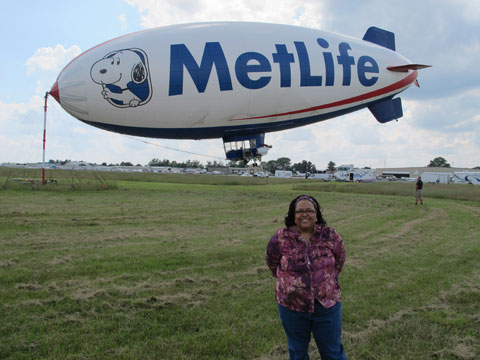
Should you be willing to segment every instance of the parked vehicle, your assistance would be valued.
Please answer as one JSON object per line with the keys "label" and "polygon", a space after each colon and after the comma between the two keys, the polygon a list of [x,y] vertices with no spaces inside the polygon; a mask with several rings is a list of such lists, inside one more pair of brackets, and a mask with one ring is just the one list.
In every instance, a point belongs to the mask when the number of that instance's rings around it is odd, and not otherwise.
{"label": "parked vehicle", "polygon": [[448,172],[423,172],[421,176],[422,181],[425,183],[437,183],[446,184],[450,183],[450,179],[451,179],[453,174]]}
{"label": "parked vehicle", "polygon": [[467,171],[463,172],[455,172],[454,175],[454,181],[455,183],[464,184],[469,184],[480,185],[480,172],[470,172]]}
{"label": "parked vehicle", "polygon": [[312,174],[307,178],[310,179],[318,179],[326,181],[329,181],[334,180],[334,175],[330,174],[327,174],[319,173],[317,174]]}
{"label": "parked vehicle", "polygon": [[349,166],[343,166],[338,168],[334,175],[335,179],[339,181],[367,182],[372,182],[376,181],[376,171],[373,169],[361,169],[353,168],[353,164]]}
{"label": "parked vehicle", "polygon": [[275,177],[287,178],[291,178],[293,175],[292,171],[282,170],[276,170],[275,173]]}

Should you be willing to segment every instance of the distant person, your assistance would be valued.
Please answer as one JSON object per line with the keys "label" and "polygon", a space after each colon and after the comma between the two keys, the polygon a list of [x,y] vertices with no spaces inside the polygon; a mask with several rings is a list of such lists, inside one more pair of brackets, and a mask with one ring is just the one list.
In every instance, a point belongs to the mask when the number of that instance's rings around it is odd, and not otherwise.
{"label": "distant person", "polygon": [[329,359],[347,360],[341,340],[341,291],[338,278],[345,261],[345,250],[343,240],[333,228],[327,226],[318,203],[313,197],[302,195],[292,200],[285,218],[285,227],[277,231],[269,241],[266,253],[266,262],[276,280],[276,298],[279,313],[287,338],[290,360],[309,359],[308,350],[312,332],[322,360]]}
{"label": "distant person", "polygon": [[415,194],[415,198],[416,200],[415,205],[418,205],[418,201],[420,201],[420,204],[423,205],[422,193],[423,185],[423,181],[421,180],[421,176],[418,176],[416,184]]}

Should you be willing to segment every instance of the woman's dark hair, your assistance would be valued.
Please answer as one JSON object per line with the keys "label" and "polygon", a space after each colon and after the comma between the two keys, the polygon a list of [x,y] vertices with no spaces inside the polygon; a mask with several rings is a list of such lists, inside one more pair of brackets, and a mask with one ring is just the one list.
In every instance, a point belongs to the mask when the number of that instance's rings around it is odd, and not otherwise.
{"label": "woman's dark hair", "polygon": [[291,226],[295,225],[295,209],[299,198],[304,197],[305,197],[314,202],[315,207],[317,211],[317,215],[316,224],[325,225],[326,225],[326,221],[324,219],[322,215],[322,210],[317,200],[314,198],[310,196],[306,195],[300,195],[291,201],[291,202],[289,206],[288,212],[285,218],[285,225],[287,226]]}

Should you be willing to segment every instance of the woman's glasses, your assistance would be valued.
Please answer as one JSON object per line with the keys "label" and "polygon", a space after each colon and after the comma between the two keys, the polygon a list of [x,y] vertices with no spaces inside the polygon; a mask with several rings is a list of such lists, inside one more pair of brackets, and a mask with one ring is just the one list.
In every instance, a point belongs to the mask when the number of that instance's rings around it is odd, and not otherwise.
{"label": "woman's glasses", "polygon": [[311,215],[315,213],[316,211],[313,209],[299,209],[294,211],[296,215],[305,214]]}

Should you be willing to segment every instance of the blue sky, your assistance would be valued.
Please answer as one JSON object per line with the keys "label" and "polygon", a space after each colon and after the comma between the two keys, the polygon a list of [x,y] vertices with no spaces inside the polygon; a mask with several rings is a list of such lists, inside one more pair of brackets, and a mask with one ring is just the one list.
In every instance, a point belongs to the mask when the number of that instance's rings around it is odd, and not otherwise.
{"label": "blue sky", "polygon": [[[288,0],[239,0],[232,2],[205,0],[165,1],[161,0],[43,1],[24,0],[3,3],[0,12],[0,31],[3,36],[2,64],[0,74],[5,83],[0,89],[0,162],[38,162],[42,155],[43,97],[51,87],[62,68],[79,53],[107,40],[142,29],[187,22],[222,20],[257,21],[290,24],[322,29],[361,38],[368,27],[373,25],[395,32],[397,51],[414,62],[434,65],[418,74],[421,88],[412,87],[401,94],[405,116],[397,122],[379,124],[367,110],[301,128],[266,135],[266,142],[274,146],[264,161],[286,156],[294,162],[310,160],[321,170],[330,161],[358,166],[383,167],[423,166],[439,155],[457,167],[480,167],[480,35],[480,2],[465,0],[431,0],[394,2],[381,0],[352,1]],[[124,161],[145,164],[154,158],[180,161],[197,159],[204,163],[224,157],[221,139],[196,141],[147,139],[148,143],[126,136],[103,131],[86,125],[69,115],[50,97],[47,125],[47,159],[66,159],[113,163]]]}

